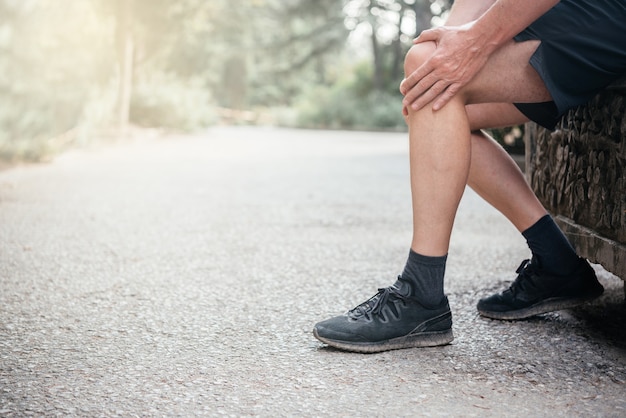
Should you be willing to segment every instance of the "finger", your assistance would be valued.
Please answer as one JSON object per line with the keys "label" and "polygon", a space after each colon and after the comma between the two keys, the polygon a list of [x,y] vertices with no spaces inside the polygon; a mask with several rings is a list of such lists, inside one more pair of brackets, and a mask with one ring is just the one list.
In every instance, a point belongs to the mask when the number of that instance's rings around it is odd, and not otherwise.
{"label": "finger", "polygon": [[425,70],[423,65],[419,67],[405,78],[403,80],[400,85],[400,90],[403,95],[406,95],[408,91],[409,91],[420,81],[424,74]]}
{"label": "finger", "polygon": [[459,86],[456,84],[452,84],[443,92],[433,105],[433,110],[436,111],[442,108],[455,96],[459,89]]}
{"label": "finger", "polygon": [[407,91],[403,100],[403,106],[411,106],[414,102],[435,85],[438,81],[432,73],[431,73],[424,77],[418,82],[409,90]]}
{"label": "finger", "polygon": [[[423,81],[425,77],[416,74],[416,78],[411,76],[406,79],[401,83],[400,90],[403,95],[406,96],[416,89],[420,90],[420,86],[422,88],[426,87],[430,87],[430,85],[426,85]],[[417,96],[414,92],[411,96]]]}
{"label": "finger", "polygon": [[406,91],[405,85],[406,79],[403,79],[400,84],[399,87],[400,92],[404,95],[404,91]]}
{"label": "finger", "polygon": [[436,83],[416,100],[415,100],[411,106],[412,109],[416,111],[421,109],[425,106],[430,103],[434,100],[443,92],[444,92],[447,86],[447,82],[441,80]]}
{"label": "finger", "polygon": [[[434,80],[430,84],[424,83],[424,79],[432,72],[432,68],[429,61],[427,61],[419,67],[412,73],[409,76],[405,78],[401,84],[401,93],[405,96],[411,92],[415,92],[416,86],[422,86],[422,88],[427,88],[431,86]],[[412,97],[408,98],[413,99],[420,94],[413,93]],[[418,91],[421,89],[418,87]]]}
{"label": "finger", "polygon": [[422,42],[433,41],[438,41],[440,37],[439,31],[436,27],[435,29],[430,29],[422,31],[418,37],[413,40],[413,44],[424,43]]}

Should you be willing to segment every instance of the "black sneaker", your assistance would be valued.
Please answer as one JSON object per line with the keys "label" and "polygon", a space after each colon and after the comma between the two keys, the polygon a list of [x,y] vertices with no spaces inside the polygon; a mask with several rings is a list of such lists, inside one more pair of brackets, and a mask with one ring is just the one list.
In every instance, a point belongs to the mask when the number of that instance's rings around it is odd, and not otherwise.
{"label": "black sneaker", "polygon": [[495,319],[510,320],[522,319],[549,312],[575,307],[600,296],[604,290],[603,286],[598,282],[594,271],[586,260],[580,258],[578,267],[572,274],[565,276],[559,276],[551,275],[541,270],[533,261],[524,260],[517,270],[518,276],[509,289],[497,294],[481,299],[477,305],[478,312],[483,316]]}
{"label": "black sneaker", "polygon": [[315,325],[313,333],[316,338],[332,347],[344,350],[363,353],[371,353],[404,348],[437,346],[448,344],[453,340],[452,325],[452,318],[447,298],[443,299],[439,306],[434,308],[426,308],[410,295],[411,291],[410,285],[400,277],[393,286],[379,290],[376,295],[343,315],[331,318]]}

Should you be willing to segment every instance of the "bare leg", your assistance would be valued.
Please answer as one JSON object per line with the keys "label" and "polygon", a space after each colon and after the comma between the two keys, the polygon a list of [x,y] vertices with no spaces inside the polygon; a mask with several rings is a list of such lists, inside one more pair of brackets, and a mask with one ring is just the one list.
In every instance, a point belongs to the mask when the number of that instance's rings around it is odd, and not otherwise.
{"label": "bare leg", "polygon": [[[526,189],[531,200],[523,205],[546,213],[541,206],[535,207],[536,200],[519,172],[510,171],[510,166],[499,151],[483,137],[475,133],[473,140],[466,104],[480,103],[525,101],[529,102],[550,100],[550,96],[537,73],[527,62],[538,43],[528,42],[523,44],[510,43],[497,53],[485,69],[445,108],[433,113],[429,106],[417,111],[409,110],[408,117],[411,154],[411,182],[414,226],[411,248],[422,255],[437,256],[447,254],[450,236],[457,207],[470,174],[474,175],[473,184],[520,228],[535,220],[536,213],[516,212],[515,208],[507,207],[499,193],[513,185],[520,189]],[[431,44],[419,44],[412,48],[405,61],[405,70],[407,74],[415,70],[432,51],[435,46]],[[493,187],[490,183],[494,178],[489,159],[493,156],[508,171],[508,180]],[[470,171],[474,143],[478,144],[478,156],[475,171]],[[474,111],[476,120],[481,115]]]}
{"label": "bare leg", "polygon": [[[504,152],[476,129],[492,123],[516,122],[520,116],[509,106],[497,106],[489,103],[539,102],[551,99],[543,83],[528,61],[538,44],[531,41],[520,44],[509,43],[495,53],[481,72],[441,109],[435,112],[429,105],[417,111],[411,110],[406,113],[409,130],[412,203],[413,207],[413,241],[405,269],[394,285],[379,290],[376,295],[344,314],[316,324],[313,334],[323,342],[341,349],[360,352],[373,352],[402,348],[444,345],[453,340],[451,311],[443,290],[446,257],[456,210],[470,175],[470,184],[511,219],[520,229],[542,210],[518,169],[513,170]],[[434,43],[420,43],[412,48],[405,59],[405,73],[411,73],[431,55],[435,47]],[[561,305],[547,304],[537,311],[514,312],[513,319],[557,309]],[[483,301],[478,305],[480,314],[487,315],[493,303]],[[504,315],[519,304],[517,300],[504,300]],[[522,203],[518,208],[519,196],[513,205],[505,200],[522,194]],[[547,293],[537,296],[550,302],[552,294]],[[470,3],[460,0],[459,6],[466,6]],[[491,317],[507,318],[500,313]],[[496,118],[492,118],[493,111],[498,111]],[[502,170],[505,180],[493,181],[502,177]]]}
{"label": "bare leg", "polygon": [[[409,122],[411,182],[413,213],[413,237],[411,248],[419,254],[430,256],[441,256],[447,254],[449,245],[450,233],[458,205],[466,184],[470,165],[470,129],[464,104],[460,97],[452,101],[442,110],[434,112],[428,107],[419,112],[409,111],[408,118]],[[413,70],[420,57],[414,54],[408,56],[405,65],[407,74]],[[435,47],[429,44],[429,48],[419,48],[428,54]]]}
{"label": "bare leg", "polygon": [[[500,211],[512,222],[520,232],[526,229],[547,213],[527,184],[525,178],[509,155],[494,141],[479,129],[510,126],[526,122],[527,118],[510,103],[484,103],[466,106],[471,133],[471,159],[468,183],[476,192],[493,206]],[[496,0],[456,0],[447,21],[447,25],[458,25],[466,23],[480,17]],[[407,116],[407,124],[411,124]]]}
{"label": "bare leg", "polygon": [[483,198],[507,217],[521,233],[534,224],[547,213],[531,189],[518,166],[499,144],[482,131],[477,131],[478,127],[493,127],[508,126],[525,122],[525,117],[512,104],[467,105],[467,112],[473,132],[471,141],[472,153],[468,184],[473,189]]}

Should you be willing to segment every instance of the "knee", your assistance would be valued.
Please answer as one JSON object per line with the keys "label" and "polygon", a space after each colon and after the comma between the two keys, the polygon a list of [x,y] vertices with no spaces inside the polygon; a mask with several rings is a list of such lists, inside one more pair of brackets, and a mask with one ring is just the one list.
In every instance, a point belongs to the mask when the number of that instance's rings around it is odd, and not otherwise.
{"label": "knee", "polygon": [[413,72],[422,64],[427,60],[428,60],[435,50],[436,46],[434,42],[425,42],[419,44],[413,45],[407,53],[405,57],[404,65],[404,69],[405,77],[409,76]]}

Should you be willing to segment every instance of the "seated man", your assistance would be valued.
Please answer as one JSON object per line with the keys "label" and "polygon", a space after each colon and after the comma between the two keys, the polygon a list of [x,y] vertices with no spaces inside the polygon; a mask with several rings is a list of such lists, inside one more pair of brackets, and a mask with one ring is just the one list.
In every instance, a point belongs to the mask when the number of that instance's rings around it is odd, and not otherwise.
{"label": "seated man", "polygon": [[405,117],[409,126],[413,236],[407,263],[397,281],[345,314],[317,323],[314,329],[315,337],[332,347],[359,352],[375,352],[402,348],[444,345],[452,341],[452,316],[443,288],[444,273],[451,232],[457,208],[466,184],[506,216],[525,237],[533,256],[517,269],[518,276],[509,289],[478,301],[480,315],[498,319],[518,319],[578,305],[601,295],[604,290],[587,261],[580,258],[528,186],[522,173],[504,150],[480,129],[510,126],[532,120],[551,130],[567,109],[586,103],[594,94],[626,72],[626,2],[621,0],[539,0],[531,2],[516,0],[459,0],[454,3],[447,26],[422,32],[405,59],[405,78],[401,85]]}

